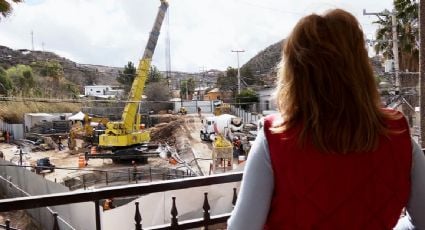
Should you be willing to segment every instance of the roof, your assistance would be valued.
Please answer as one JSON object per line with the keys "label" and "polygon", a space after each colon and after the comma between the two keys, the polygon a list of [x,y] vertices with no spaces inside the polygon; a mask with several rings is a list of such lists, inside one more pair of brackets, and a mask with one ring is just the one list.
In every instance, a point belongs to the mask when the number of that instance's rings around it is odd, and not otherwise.
{"label": "roof", "polygon": [[52,114],[44,113],[27,113],[26,115],[32,116],[35,117],[48,117],[53,116]]}
{"label": "roof", "polygon": [[209,93],[215,93],[220,92],[219,88],[214,88],[211,90],[207,92]]}
{"label": "roof", "polygon": [[84,113],[80,111],[81,112],[76,113],[76,114],[69,117],[68,116],[68,120],[84,120],[85,115]]}

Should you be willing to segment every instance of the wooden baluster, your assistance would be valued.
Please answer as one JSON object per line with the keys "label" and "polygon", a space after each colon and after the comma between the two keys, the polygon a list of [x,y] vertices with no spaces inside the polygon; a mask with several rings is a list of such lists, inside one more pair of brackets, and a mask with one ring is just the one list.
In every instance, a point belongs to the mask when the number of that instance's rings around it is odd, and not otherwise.
{"label": "wooden baluster", "polygon": [[53,214],[54,221],[53,230],[59,230],[59,226],[58,221],[57,219],[58,215],[55,211]]}
{"label": "wooden baluster", "polygon": [[6,225],[5,228],[6,230],[10,230],[10,220],[8,219],[6,219],[5,224]]}
{"label": "wooden baluster", "polygon": [[136,230],[142,230],[142,226],[141,222],[142,220],[141,215],[139,209],[139,202],[135,202],[136,210],[134,219],[136,223],[135,226]]}
{"label": "wooden baluster", "polygon": [[178,212],[177,210],[175,201],[176,197],[172,197],[173,202],[171,212],[172,217],[171,222],[171,228],[174,229],[178,229],[178,217],[177,219]]}
{"label": "wooden baluster", "polygon": [[208,223],[210,219],[210,206],[208,200],[208,193],[206,192],[205,191],[204,196],[203,210],[204,218],[203,216],[204,220],[204,229],[207,230],[208,230]]}
{"label": "wooden baluster", "polygon": [[233,188],[233,197],[232,202],[233,208],[235,206],[237,199],[237,189],[235,188]]}

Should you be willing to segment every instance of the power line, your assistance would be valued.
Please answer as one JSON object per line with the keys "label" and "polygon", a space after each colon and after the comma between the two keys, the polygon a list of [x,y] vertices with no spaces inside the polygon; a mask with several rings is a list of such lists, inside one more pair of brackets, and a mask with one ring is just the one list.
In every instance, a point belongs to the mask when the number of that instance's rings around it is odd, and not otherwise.
{"label": "power line", "polygon": [[279,12],[277,13],[286,14],[303,15],[304,15],[304,13],[292,11],[286,11],[280,10],[277,8],[273,8],[258,4],[243,0],[240,0],[238,1],[246,5],[254,7],[257,9],[259,8],[264,9],[270,11]]}

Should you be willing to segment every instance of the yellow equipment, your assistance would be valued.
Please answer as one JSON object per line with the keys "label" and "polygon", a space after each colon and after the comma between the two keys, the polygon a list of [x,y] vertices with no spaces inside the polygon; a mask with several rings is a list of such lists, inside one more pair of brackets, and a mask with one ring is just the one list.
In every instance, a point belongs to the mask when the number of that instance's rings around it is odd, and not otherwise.
{"label": "yellow equipment", "polygon": [[119,148],[128,147],[145,143],[150,142],[150,136],[149,132],[140,128],[140,123],[141,117],[138,111],[150,66],[152,57],[156,46],[162,23],[169,4],[166,0],[162,0],[159,9],[142,58],[139,63],[138,70],[133,82],[130,93],[129,98],[122,115],[122,120],[118,122],[108,122],[106,125],[106,129],[104,134],[100,135],[99,140],[99,147]]}
{"label": "yellow equipment", "polygon": [[109,121],[109,119],[105,117],[91,117],[87,114],[85,114],[84,121],[84,125],[85,135],[89,137],[93,137],[94,133],[94,127],[92,126],[92,122],[97,123],[97,125],[102,125],[106,126]]}
{"label": "yellow equipment", "polygon": [[221,103],[221,104],[215,107],[214,110],[213,114],[216,116],[218,116],[224,114],[230,114],[231,110],[230,104],[225,103]]}
{"label": "yellow equipment", "polygon": [[178,113],[184,115],[188,114],[187,113],[187,109],[184,107],[182,107],[180,108]]}
{"label": "yellow equipment", "polygon": [[[77,147],[76,144],[76,139],[81,139],[87,142],[93,143],[95,134],[95,130],[96,128],[100,129],[104,128],[109,121],[109,119],[105,117],[90,117],[86,112],[84,115],[84,124],[78,123],[74,124],[71,128],[70,132],[69,133],[68,148],[72,150],[73,150]],[[93,123],[98,123],[94,125]]]}

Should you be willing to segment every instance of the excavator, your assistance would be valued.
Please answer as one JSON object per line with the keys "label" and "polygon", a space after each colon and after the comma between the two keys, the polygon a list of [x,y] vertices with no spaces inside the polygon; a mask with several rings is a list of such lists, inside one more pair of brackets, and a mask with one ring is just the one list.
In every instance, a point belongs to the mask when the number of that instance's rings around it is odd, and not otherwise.
{"label": "excavator", "polygon": [[99,142],[98,147],[102,149],[108,149],[112,150],[112,154],[86,154],[86,158],[112,158],[113,160],[134,159],[145,161],[149,154],[145,146],[150,142],[150,135],[148,131],[145,130],[141,124],[140,103],[153,56],[156,46],[164,17],[168,8],[168,2],[165,0],[160,0],[161,4],[158,10],[155,21],[142,57],[139,62],[138,69],[130,91],[128,100],[123,112],[121,121],[110,122],[106,123],[106,128],[104,134],[99,135]]}
{"label": "excavator", "polygon": [[101,117],[91,116],[85,112],[84,116],[83,125],[79,124],[74,124],[69,133],[68,146],[69,150],[73,150],[77,147],[76,144],[76,139],[81,139],[85,141],[87,143],[98,143],[96,133],[104,128],[109,121],[110,120],[106,117]]}

